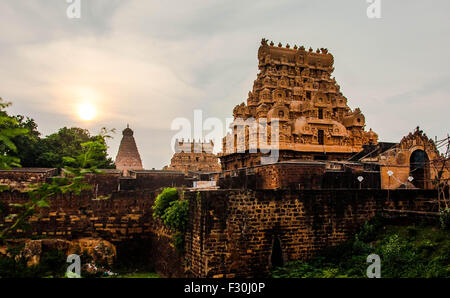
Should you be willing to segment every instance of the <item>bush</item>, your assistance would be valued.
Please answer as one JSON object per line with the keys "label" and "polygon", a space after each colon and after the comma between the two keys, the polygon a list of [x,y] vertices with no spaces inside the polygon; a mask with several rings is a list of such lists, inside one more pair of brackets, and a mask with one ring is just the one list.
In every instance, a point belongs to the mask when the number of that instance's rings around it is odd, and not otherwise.
{"label": "bush", "polygon": [[56,250],[49,251],[42,254],[39,265],[27,266],[27,262],[22,258],[15,259],[14,250],[8,250],[12,254],[12,258],[4,257],[0,257],[0,278],[30,278],[55,277],[63,277],[67,267],[65,254],[63,252]]}
{"label": "bush", "polygon": [[450,208],[445,208],[440,211],[440,220],[441,228],[445,230],[446,230],[450,229]]}
{"label": "bush", "polygon": [[167,208],[161,218],[165,226],[173,230],[183,232],[185,231],[188,220],[189,202],[186,200],[178,200],[170,203],[170,207]]}
{"label": "bush", "polygon": [[179,198],[178,192],[176,188],[166,188],[156,199],[153,208],[154,211],[153,216],[161,220],[165,227],[174,231],[173,239],[173,243],[178,252],[183,253],[184,251],[184,243],[186,226],[189,220],[189,201],[182,199],[181,201]]}
{"label": "bush", "polygon": [[155,203],[153,207],[154,212],[153,215],[155,217],[162,218],[166,210],[170,205],[170,203],[175,201],[178,200],[178,192],[176,188],[165,188],[162,193],[158,195],[155,201]]}
{"label": "bush", "polygon": [[178,232],[173,235],[173,244],[176,249],[178,253],[183,254],[185,253],[185,234],[180,232]]}
{"label": "bush", "polygon": [[330,247],[314,256],[309,261],[299,261],[291,262],[280,268],[275,268],[272,277],[297,278],[318,278],[351,277],[365,278],[368,265],[366,261],[368,255],[375,253],[381,257],[381,278],[450,278],[450,233],[428,226],[379,226],[375,224],[375,229],[372,222],[361,226],[360,232],[351,240],[334,247]]}

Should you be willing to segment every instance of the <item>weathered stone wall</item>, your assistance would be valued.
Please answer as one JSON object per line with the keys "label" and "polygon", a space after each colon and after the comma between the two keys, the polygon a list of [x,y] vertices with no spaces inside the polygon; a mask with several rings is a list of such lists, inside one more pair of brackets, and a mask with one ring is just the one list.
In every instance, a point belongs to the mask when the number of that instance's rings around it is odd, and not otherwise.
{"label": "weathered stone wall", "polygon": [[[12,236],[19,238],[25,238],[41,236],[52,238],[72,240],[83,238],[99,238],[109,241],[118,247],[118,258],[127,259],[138,253],[142,254],[140,258],[153,265],[154,270],[164,276],[180,276],[184,270],[182,258],[171,245],[171,234],[164,229],[159,221],[155,221],[152,216],[152,207],[158,192],[144,191],[115,191],[106,199],[95,199],[94,192],[86,192],[79,196],[68,195],[58,196],[52,199],[50,208],[42,208],[30,220],[31,226],[29,230],[25,231],[20,230]],[[24,203],[28,198],[27,194],[16,191],[0,193],[0,200],[4,210],[0,214],[0,224],[11,224],[12,220],[4,218],[7,214],[18,213],[13,208],[8,206],[11,203]],[[143,248],[142,243],[147,243]]]}
{"label": "weathered stone wall", "polygon": [[88,184],[92,185],[92,190],[95,196],[102,196],[110,194],[115,191],[119,191],[119,183],[121,175],[121,171],[117,171],[113,170],[115,171],[106,172],[102,174],[90,174],[86,175],[85,179]]}
{"label": "weathered stone wall", "polygon": [[[281,189],[361,189],[380,189],[380,174],[378,171],[366,170],[362,166],[341,166],[340,170],[327,169],[327,163],[303,162],[281,162],[279,163],[236,170],[223,172],[218,179],[218,185],[224,189],[256,189],[260,190]],[[357,177],[361,176],[365,179],[360,184]]]}
{"label": "weathered stone wall", "polygon": [[135,190],[154,190],[158,189],[162,187],[180,187],[184,186],[191,187],[193,182],[185,177],[184,173],[180,172],[170,171],[130,171],[130,176],[135,179]]}
{"label": "weathered stone wall", "polygon": [[0,170],[0,185],[8,185],[11,189],[15,189],[24,191],[29,190],[30,186],[45,182],[47,178],[57,175],[57,169],[42,169],[36,168],[32,169],[22,168],[7,170]]}
{"label": "weathered stone wall", "polygon": [[[266,276],[270,268],[274,241],[280,241],[283,261],[308,258],[321,249],[335,245],[350,238],[363,222],[367,221],[377,213],[385,213],[394,218],[399,211],[405,211],[404,216],[410,211],[424,212],[429,215],[436,211],[430,201],[436,197],[435,191],[415,190],[298,190],[231,190],[201,191],[199,196],[194,192],[185,191],[185,198],[190,201],[189,213],[190,221],[186,236],[186,254],[185,259],[175,251],[172,245],[170,232],[163,228],[160,223],[152,218],[152,206],[158,191],[114,191],[107,198],[97,197],[90,191],[79,196],[65,195],[52,199],[50,208],[41,209],[38,215],[32,218],[30,231],[19,231],[15,236],[22,238],[34,236],[71,240],[90,237],[103,239],[111,242],[118,247],[117,256],[128,261],[131,256],[141,255],[145,261],[153,265],[155,271],[165,276],[184,277],[186,265],[188,276],[201,277],[247,277]],[[21,203],[28,199],[27,194],[14,191],[0,193],[0,200],[3,211],[0,215],[0,224],[12,222],[4,217],[8,214],[18,213],[7,204]],[[253,179],[251,174],[245,179]]]}
{"label": "weathered stone wall", "polygon": [[190,224],[186,238],[187,262],[191,275],[197,277],[252,277],[267,276],[271,265],[271,257],[275,238],[281,242],[282,258],[285,262],[300,259],[307,259],[319,250],[336,245],[350,238],[358,229],[361,224],[370,219],[378,212],[393,208],[397,209],[431,211],[432,206],[424,203],[435,197],[435,192],[412,190],[386,192],[378,190],[277,190],[251,191],[225,190],[200,192],[199,198],[195,192],[186,193],[185,197],[190,199]]}
{"label": "weathered stone wall", "polygon": [[[30,219],[32,225],[29,231],[25,232],[19,231],[16,236],[47,236],[69,238],[97,237],[112,241],[120,241],[133,238],[151,232],[152,219],[151,214],[151,207],[155,197],[153,192],[113,192],[108,199],[95,199],[94,193],[86,192],[79,196],[70,195],[60,195],[51,199],[51,207],[39,209],[38,213]],[[0,222],[11,223],[12,219],[5,219],[4,215],[20,212],[7,205],[11,203],[22,203],[28,200],[28,194],[16,192],[1,192],[0,200],[8,208],[0,216]]]}
{"label": "weathered stone wall", "polygon": [[261,167],[255,169],[260,178],[258,181],[258,189],[285,189],[289,188],[306,189],[320,189],[322,178],[325,172],[325,164],[286,164],[280,163],[277,164]]}

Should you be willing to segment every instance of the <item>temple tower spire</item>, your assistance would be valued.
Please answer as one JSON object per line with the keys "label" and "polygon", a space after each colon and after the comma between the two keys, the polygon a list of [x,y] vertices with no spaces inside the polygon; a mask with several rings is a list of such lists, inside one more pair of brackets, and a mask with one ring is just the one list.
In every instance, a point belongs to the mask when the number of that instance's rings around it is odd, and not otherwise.
{"label": "temple tower spire", "polygon": [[118,153],[115,162],[116,168],[123,171],[123,175],[128,176],[129,174],[129,170],[143,170],[142,162],[140,156],[134,137],[134,132],[130,129],[127,123],[127,128],[123,130],[122,134],[123,134]]}

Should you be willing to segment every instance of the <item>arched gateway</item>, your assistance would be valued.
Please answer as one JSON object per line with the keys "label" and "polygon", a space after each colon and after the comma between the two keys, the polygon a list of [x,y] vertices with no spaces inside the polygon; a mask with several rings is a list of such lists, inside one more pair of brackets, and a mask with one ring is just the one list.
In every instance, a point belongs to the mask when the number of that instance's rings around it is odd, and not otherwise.
{"label": "arched gateway", "polygon": [[430,178],[430,168],[428,154],[424,151],[419,149],[414,151],[411,155],[410,160],[410,175],[413,179],[412,182],[415,187],[423,189],[426,187]]}

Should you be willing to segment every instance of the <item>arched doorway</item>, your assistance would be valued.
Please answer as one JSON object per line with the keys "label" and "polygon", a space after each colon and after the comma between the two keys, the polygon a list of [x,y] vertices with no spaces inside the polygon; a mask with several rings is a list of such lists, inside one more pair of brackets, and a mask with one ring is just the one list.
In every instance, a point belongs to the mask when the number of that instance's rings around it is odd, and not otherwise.
{"label": "arched doorway", "polygon": [[428,184],[429,176],[429,159],[427,153],[424,151],[419,149],[414,151],[411,155],[410,160],[410,176],[414,178],[412,182],[414,186],[418,188],[425,189]]}
{"label": "arched doorway", "polygon": [[279,267],[283,266],[284,262],[283,261],[282,250],[280,241],[278,237],[274,237],[273,241],[271,259],[271,266],[272,268]]}

